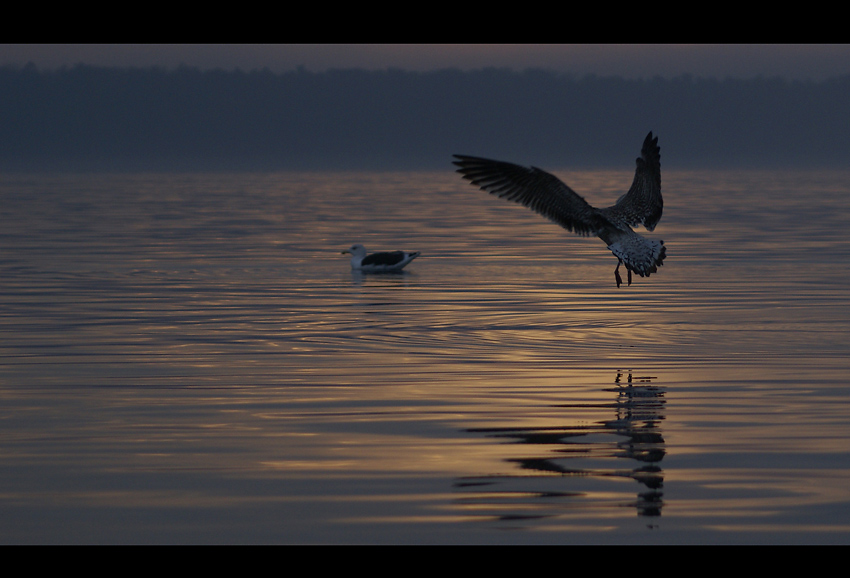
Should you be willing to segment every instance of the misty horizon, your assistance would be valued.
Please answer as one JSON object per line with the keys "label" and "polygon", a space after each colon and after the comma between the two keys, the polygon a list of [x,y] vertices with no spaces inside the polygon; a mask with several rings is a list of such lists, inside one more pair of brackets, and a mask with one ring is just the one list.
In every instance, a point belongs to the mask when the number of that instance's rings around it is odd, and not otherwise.
{"label": "misty horizon", "polygon": [[490,157],[552,169],[606,167],[630,169],[643,138],[649,130],[659,135],[665,167],[702,168],[844,168],[850,158],[850,112],[846,98],[850,88],[850,75],[819,81],[786,80],[775,76],[743,79],[684,76],[631,79],[615,76],[578,76],[541,69],[485,68],[468,72],[450,68],[432,71],[337,69],[313,73],[302,68],[290,72],[202,70],[186,66],[170,69],[76,65],[48,71],[29,65],[0,67],[0,169],[8,172],[118,170],[406,170],[451,168],[451,154],[458,153]]}

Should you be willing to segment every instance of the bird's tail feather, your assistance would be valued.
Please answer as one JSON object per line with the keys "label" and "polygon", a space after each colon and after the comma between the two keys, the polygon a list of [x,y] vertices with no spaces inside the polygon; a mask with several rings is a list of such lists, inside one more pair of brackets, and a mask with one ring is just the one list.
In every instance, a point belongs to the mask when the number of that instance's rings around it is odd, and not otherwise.
{"label": "bird's tail feather", "polygon": [[651,273],[655,273],[658,267],[662,265],[666,255],[666,248],[663,241],[647,239],[632,231],[628,231],[618,235],[609,243],[608,247],[623,263],[627,269],[642,277],[648,277]]}

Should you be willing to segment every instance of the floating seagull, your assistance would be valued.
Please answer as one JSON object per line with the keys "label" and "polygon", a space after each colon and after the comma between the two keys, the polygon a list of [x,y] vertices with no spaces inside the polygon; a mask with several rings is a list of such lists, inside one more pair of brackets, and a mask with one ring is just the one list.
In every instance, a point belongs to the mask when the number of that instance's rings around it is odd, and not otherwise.
{"label": "floating seagull", "polygon": [[342,251],[343,254],[348,253],[352,255],[351,260],[351,265],[352,269],[365,272],[397,272],[402,270],[407,264],[420,255],[420,252],[406,252],[402,251],[382,252],[374,253],[367,256],[366,250],[362,244],[354,244],[348,249]]}
{"label": "floating seagull", "polygon": [[555,176],[536,167],[525,167],[510,163],[463,155],[454,155],[458,160],[454,162],[463,177],[491,194],[522,204],[565,228],[583,236],[595,235],[602,239],[619,261],[614,275],[618,288],[622,282],[618,267],[623,263],[628,271],[628,285],[632,282],[632,271],[643,277],[655,272],[667,255],[663,241],[646,239],[632,230],[632,226],[642,224],[652,232],[662,215],[663,203],[661,192],[660,163],[660,149],[651,131],[644,140],[632,187],[612,206],[600,209],[593,207]]}

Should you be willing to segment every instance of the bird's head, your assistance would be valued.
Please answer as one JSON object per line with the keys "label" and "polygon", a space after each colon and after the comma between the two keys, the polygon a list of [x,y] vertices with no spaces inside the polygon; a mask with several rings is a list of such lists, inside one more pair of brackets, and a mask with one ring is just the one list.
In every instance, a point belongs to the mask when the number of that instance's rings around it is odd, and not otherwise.
{"label": "bird's head", "polygon": [[350,248],[346,249],[341,252],[343,254],[350,254],[354,256],[365,256],[366,251],[363,245],[359,244],[353,244]]}

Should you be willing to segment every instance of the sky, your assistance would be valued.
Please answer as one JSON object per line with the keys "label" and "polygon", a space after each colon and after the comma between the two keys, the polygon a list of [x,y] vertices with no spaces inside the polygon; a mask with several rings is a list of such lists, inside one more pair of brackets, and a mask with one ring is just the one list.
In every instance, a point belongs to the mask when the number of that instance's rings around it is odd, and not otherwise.
{"label": "sky", "polygon": [[629,78],[674,77],[687,73],[695,76],[725,78],[736,77],[776,76],[797,80],[817,80],[850,74],[850,45],[820,44],[719,44],[644,44],[638,45],[574,44],[266,44],[0,44],[0,65],[24,65],[31,62],[40,68],[51,69],[80,63],[101,66],[176,67],[182,64],[205,69],[213,68],[250,70],[267,68],[274,72],[283,72],[301,66],[316,72],[334,68],[384,69],[389,68],[423,71],[454,67],[464,70],[488,67],[505,67],[514,69],[541,68],[579,75],[621,76]]}

